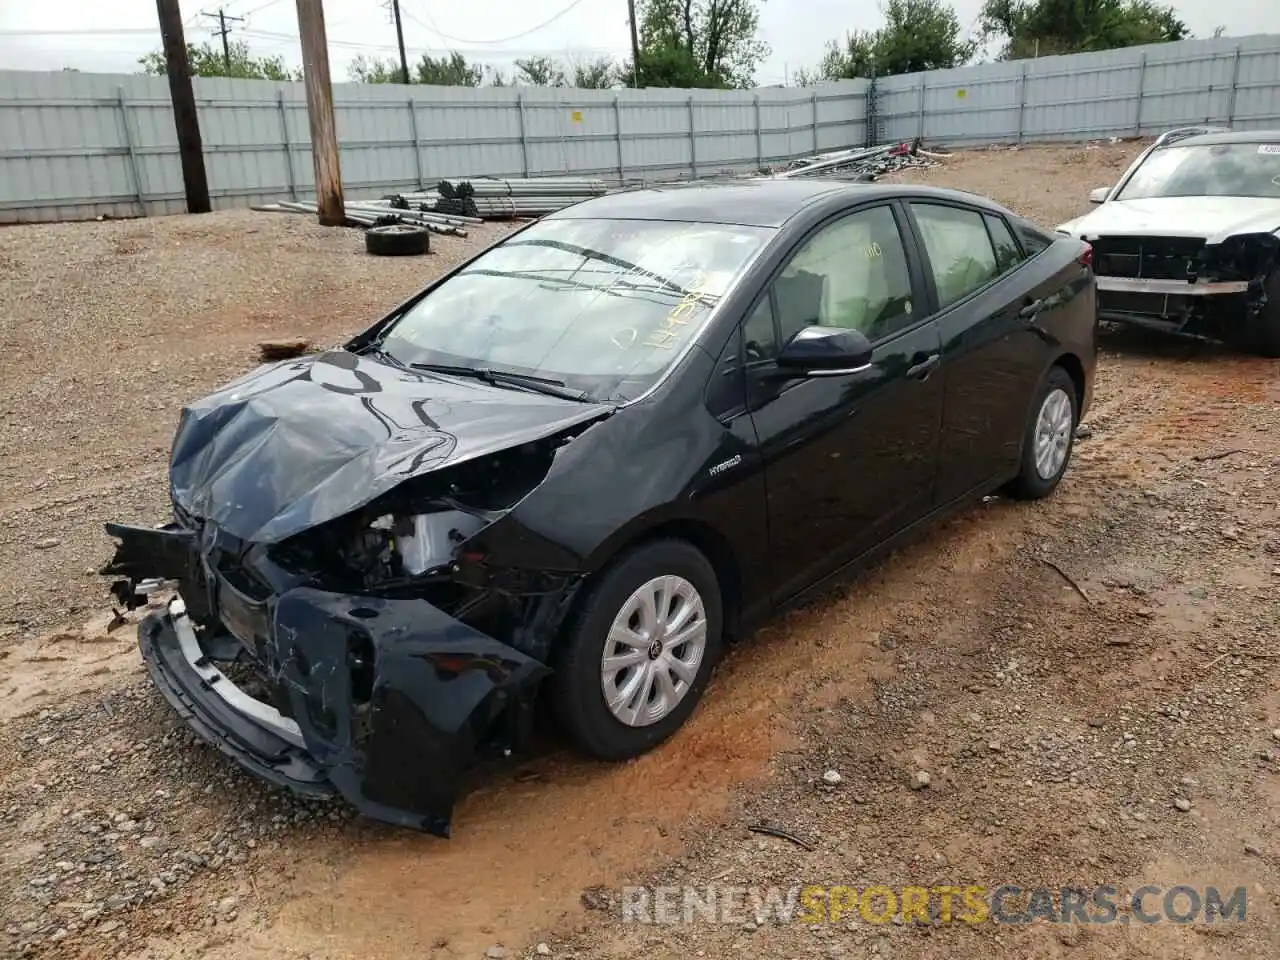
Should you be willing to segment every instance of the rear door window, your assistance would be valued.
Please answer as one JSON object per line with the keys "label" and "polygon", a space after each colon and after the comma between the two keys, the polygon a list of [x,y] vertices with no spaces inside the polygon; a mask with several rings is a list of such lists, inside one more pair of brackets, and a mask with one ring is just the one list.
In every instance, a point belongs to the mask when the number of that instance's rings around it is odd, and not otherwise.
{"label": "rear door window", "polygon": [[986,285],[1000,273],[994,248],[982,213],[974,210],[940,204],[913,202],[910,206],[917,222],[935,284],[940,308],[944,308]]}

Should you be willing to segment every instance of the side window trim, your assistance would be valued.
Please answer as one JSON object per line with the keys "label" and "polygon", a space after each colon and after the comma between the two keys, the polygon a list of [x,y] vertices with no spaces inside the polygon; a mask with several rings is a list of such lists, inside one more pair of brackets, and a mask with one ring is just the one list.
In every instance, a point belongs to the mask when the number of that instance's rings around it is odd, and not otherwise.
{"label": "side window trim", "polygon": [[[933,276],[932,266],[920,232],[912,206],[918,204],[945,206],[976,214],[983,218],[984,231],[990,244],[990,234],[986,227],[984,210],[946,198],[920,197],[913,197],[902,200],[907,209],[907,215],[911,222],[921,258],[927,268],[924,272],[926,282],[931,294],[930,304],[933,310],[930,319],[938,318],[984,294],[1013,274],[1013,271],[997,275],[982,285],[969,292],[962,297],[945,306],[941,306]],[[992,251],[994,257],[994,245]]]}

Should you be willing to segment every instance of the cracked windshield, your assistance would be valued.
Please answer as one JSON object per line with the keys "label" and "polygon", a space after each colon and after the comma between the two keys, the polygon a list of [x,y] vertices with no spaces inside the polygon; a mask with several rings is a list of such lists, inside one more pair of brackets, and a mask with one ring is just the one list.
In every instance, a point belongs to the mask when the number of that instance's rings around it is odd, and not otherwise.
{"label": "cracked windshield", "polygon": [[734,225],[630,220],[555,219],[537,223],[477,259],[434,290],[393,326],[381,346],[389,355],[404,363],[462,366],[543,378],[567,385],[599,400],[632,400],[654,384],[705,324],[712,310],[766,242],[772,230]]}

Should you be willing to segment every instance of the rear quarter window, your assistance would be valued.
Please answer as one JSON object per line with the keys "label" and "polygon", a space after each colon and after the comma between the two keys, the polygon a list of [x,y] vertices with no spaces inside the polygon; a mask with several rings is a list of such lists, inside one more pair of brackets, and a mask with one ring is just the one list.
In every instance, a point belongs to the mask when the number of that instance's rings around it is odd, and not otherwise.
{"label": "rear quarter window", "polygon": [[1013,218],[1011,222],[1025,253],[1028,258],[1033,257],[1044,251],[1055,242],[1055,237],[1051,234],[1027,220],[1020,218]]}

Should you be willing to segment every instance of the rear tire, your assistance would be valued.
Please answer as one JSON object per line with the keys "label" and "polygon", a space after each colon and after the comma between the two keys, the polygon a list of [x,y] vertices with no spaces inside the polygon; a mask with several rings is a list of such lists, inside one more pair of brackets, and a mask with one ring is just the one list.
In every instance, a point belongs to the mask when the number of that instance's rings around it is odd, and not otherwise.
{"label": "rear tire", "polygon": [[[723,623],[721,594],[714,568],[703,554],[686,541],[668,539],[643,544],[614,562],[595,582],[574,619],[548,683],[551,707],[564,734],[583,752],[601,759],[619,761],[641,755],[671,736],[690,716],[704,692],[720,653]],[[656,611],[658,620],[645,619],[645,610]],[[658,598],[651,607],[646,607],[645,596]]]}
{"label": "rear tire", "polygon": [[1049,371],[1037,391],[1029,412],[1023,440],[1020,471],[1008,488],[1008,493],[1016,499],[1033,500],[1048,496],[1056,488],[1069,465],[1079,416],[1076,386],[1070,375],[1062,367],[1054,366]]}

